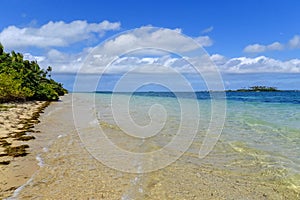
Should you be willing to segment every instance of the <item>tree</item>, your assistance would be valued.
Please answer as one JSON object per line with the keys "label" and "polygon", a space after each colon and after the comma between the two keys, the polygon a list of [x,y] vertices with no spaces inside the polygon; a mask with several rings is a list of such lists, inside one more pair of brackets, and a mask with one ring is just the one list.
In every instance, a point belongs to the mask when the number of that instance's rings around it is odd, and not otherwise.
{"label": "tree", "polygon": [[48,76],[51,80],[51,77],[52,67],[50,66],[49,65],[47,69],[48,75]]}
{"label": "tree", "polygon": [[1,73],[0,76],[0,100],[1,104],[3,102],[21,100],[26,100],[26,97],[29,97],[33,96],[34,93],[28,88],[24,87],[22,87],[22,81],[19,79],[14,79],[14,76],[9,74]]}
{"label": "tree", "polygon": [[0,42],[0,55],[2,55],[4,51],[4,48],[2,44]]}
{"label": "tree", "polygon": [[[0,102],[3,102],[19,100],[58,100],[59,95],[63,95],[67,93],[67,90],[63,88],[63,85],[54,81],[51,77],[52,68],[50,66],[45,70],[41,69],[37,62],[38,61],[32,61],[24,60],[23,54],[12,51],[11,54],[4,52],[3,47],[0,42]],[[47,79],[47,72],[48,74],[49,79]]]}

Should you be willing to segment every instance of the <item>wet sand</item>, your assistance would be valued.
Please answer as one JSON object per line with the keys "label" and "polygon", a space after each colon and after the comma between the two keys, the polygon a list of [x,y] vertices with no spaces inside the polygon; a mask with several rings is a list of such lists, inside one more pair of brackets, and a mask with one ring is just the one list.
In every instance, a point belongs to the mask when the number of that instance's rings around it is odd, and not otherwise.
{"label": "wet sand", "polygon": [[189,163],[185,164],[179,161],[161,170],[151,173],[138,175],[120,172],[109,168],[103,165],[92,157],[80,146],[78,137],[72,135],[62,137],[56,141],[47,154],[45,161],[45,166],[40,169],[33,179],[17,196],[21,199],[82,199],[296,199],[299,197],[295,192],[287,191],[285,187],[259,182],[250,177],[237,177],[231,174],[216,170],[211,168],[203,167]]}
{"label": "wet sand", "polygon": [[[86,150],[82,144],[74,126],[72,111],[71,95],[62,98],[63,102],[56,102],[47,108],[41,119],[41,123],[36,126],[37,130],[41,131],[43,138],[39,142],[39,148],[36,148],[43,160],[41,166],[28,182],[19,189],[15,191],[11,199],[119,199],[231,199],[299,199],[299,193],[284,186],[260,181],[257,177],[239,176],[229,171],[220,170],[208,165],[200,165],[189,161],[185,155],[169,166],[160,170],[154,172],[143,174],[138,174],[126,173],[111,169],[92,157]],[[39,151],[42,147],[43,151]]]}
{"label": "wet sand", "polygon": [[48,104],[48,102],[36,101],[28,101],[30,102],[18,103],[11,103],[1,104],[0,111],[0,176],[1,174],[0,183],[0,199],[11,195],[14,190],[25,183],[39,167],[34,156],[30,154],[32,149],[29,148],[30,141],[35,139],[36,132],[33,126],[39,122],[38,118],[41,112]]}

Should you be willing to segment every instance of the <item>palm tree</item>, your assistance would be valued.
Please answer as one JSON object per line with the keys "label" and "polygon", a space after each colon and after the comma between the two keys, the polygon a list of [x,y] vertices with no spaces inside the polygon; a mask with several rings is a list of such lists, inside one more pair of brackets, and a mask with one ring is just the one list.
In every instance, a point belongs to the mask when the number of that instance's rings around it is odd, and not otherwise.
{"label": "palm tree", "polygon": [[52,67],[50,66],[47,67],[47,72],[49,73],[48,76],[51,80],[51,77]]}

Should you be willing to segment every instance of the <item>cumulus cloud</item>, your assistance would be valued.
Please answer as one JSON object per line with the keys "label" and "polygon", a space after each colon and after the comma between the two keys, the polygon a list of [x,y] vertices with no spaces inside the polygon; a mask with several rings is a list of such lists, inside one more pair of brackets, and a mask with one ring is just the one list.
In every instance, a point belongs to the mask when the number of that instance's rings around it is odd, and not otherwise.
{"label": "cumulus cloud", "polygon": [[[173,29],[156,28],[149,26],[145,26],[119,35],[114,38],[104,42],[101,46],[94,48],[88,48],[79,53],[70,54],[59,51],[56,47],[66,46],[89,38],[94,34],[102,34],[106,31],[119,29],[120,23],[112,23],[105,21],[98,24],[90,24],[85,21],[74,21],[68,24],[61,22],[51,22],[38,28],[19,28],[12,26],[5,29],[0,33],[0,38],[5,41],[4,45],[9,47],[16,46],[23,46],[48,47],[43,50],[48,52],[38,55],[25,54],[26,59],[33,60],[37,60],[42,67],[52,66],[54,72],[76,72],[81,68],[83,73],[101,73],[104,68],[113,60],[118,59],[114,64],[118,67],[114,67],[108,72],[113,73],[123,71],[130,68],[130,65],[148,65],[147,69],[144,66],[144,71],[152,71],[148,69],[150,65],[163,66],[172,66],[189,71],[189,69],[184,65],[182,60],[169,57],[166,56],[173,53],[184,54],[191,51],[201,56],[204,52],[199,45],[206,46],[212,45],[211,39],[207,36],[201,36],[194,39],[181,35],[181,29]],[[162,71],[162,68],[156,67],[152,70],[157,72]],[[121,56],[129,51],[131,55]],[[84,64],[84,68],[80,67]]]}
{"label": "cumulus cloud", "polygon": [[275,42],[269,45],[254,44],[246,46],[244,49],[244,52],[249,53],[259,53],[267,51],[270,51],[281,50],[285,47],[283,45],[278,42]]}
{"label": "cumulus cloud", "polygon": [[[129,50],[133,50],[136,48],[156,48],[164,50],[172,51],[177,52],[183,52],[199,48],[196,43],[195,43],[189,38],[181,36],[181,30],[179,29],[174,30],[161,28],[154,28],[150,26],[145,26],[128,32],[121,35],[117,37],[112,40],[107,41],[104,45],[99,51],[103,51],[107,53],[111,53],[116,54],[120,52],[125,52]],[[117,49],[114,47],[118,47]]]}
{"label": "cumulus cloud", "polygon": [[[201,36],[193,39],[183,36],[180,29],[171,30],[171,29],[160,28],[156,28],[149,26],[144,26],[137,29],[130,31],[119,36],[111,40],[105,42],[105,43],[101,49],[98,49],[99,53],[104,54],[117,54],[129,51],[130,50],[145,48],[161,49],[161,54],[163,50],[179,53],[191,51],[199,48],[199,44],[203,46],[208,46],[212,45],[212,40],[207,36]],[[157,50],[156,53],[160,53]]]}
{"label": "cumulus cloud", "polygon": [[242,57],[227,59],[229,60],[224,63],[219,65],[219,69],[223,72],[232,73],[255,73],[268,72],[289,73],[300,73],[300,59],[294,59],[286,61],[283,61],[263,56],[259,56],[254,58]]}
{"label": "cumulus cloud", "polygon": [[228,59],[224,56],[219,54],[214,54],[210,56],[210,59],[217,65],[221,65],[227,62]]}
{"label": "cumulus cloud", "polygon": [[128,56],[117,59],[108,69],[107,72],[112,73],[123,73],[132,70],[139,73],[143,73],[160,74],[168,73],[171,71],[167,69],[171,69],[171,68],[180,73],[194,73],[196,72],[193,67],[190,63],[191,62],[190,58],[180,58],[176,57],[176,58],[169,55],[164,55],[166,56],[156,57],[145,57],[139,58],[141,57]]}
{"label": "cumulus cloud", "polygon": [[29,60],[33,60],[37,61],[40,66],[41,67],[45,69],[49,66],[51,66],[53,71],[53,72],[60,73],[75,73],[79,70],[88,54],[92,51],[92,48],[85,48],[82,52],[78,53],[65,53],[55,49],[49,49],[45,55],[33,55],[30,53],[24,53],[24,59]]}
{"label": "cumulus cloud", "polygon": [[[118,57],[113,58],[106,55],[92,55],[93,59],[88,58],[93,49],[87,49],[83,52],[76,54],[70,54],[64,53],[55,49],[51,49],[45,56],[35,56],[28,53],[24,54],[26,55],[25,59],[33,60],[37,60],[40,66],[45,69],[49,66],[52,66],[53,72],[60,73],[76,73],[80,71],[80,73],[95,74],[103,73],[108,74],[121,74],[133,70],[137,73],[152,74],[162,74],[171,72],[167,68],[171,68],[175,71],[181,73],[197,73],[193,65],[198,65],[198,67],[201,62],[201,71],[211,71],[212,69],[208,67],[212,65],[208,57],[199,57],[195,58],[183,57],[176,57],[169,55],[158,56],[152,57],[142,57],[133,55],[129,55]],[[106,62],[107,61],[108,65],[104,66],[101,64]],[[114,62],[109,63],[112,59]],[[98,63],[98,59],[102,61]]]}
{"label": "cumulus cloud", "polygon": [[284,45],[283,45],[278,42],[275,42],[267,46],[267,50],[282,50],[284,47]]}
{"label": "cumulus cloud", "polygon": [[120,27],[120,23],[116,22],[112,23],[108,21],[103,21],[99,23],[88,23],[87,21],[78,20],[68,23],[61,21],[55,22],[51,21],[46,24],[42,26],[37,28],[31,27],[19,28],[15,26],[10,26],[4,29],[0,34],[0,40],[6,48],[27,47],[31,46],[43,48],[44,47],[64,47],[74,43],[86,40],[93,37],[101,37],[107,31],[114,30],[118,30]]}
{"label": "cumulus cloud", "polygon": [[208,47],[213,45],[213,42],[209,36],[198,36],[200,37],[196,37],[195,40],[196,41],[202,46],[204,47]]}
{"label": "cumulus cloud", "polygon": [[296,48],[300,48],[300,36],[299,35],[295,35],[289,42],[289,47],[295,49]]}
{"label": "cumulus cloud", "polygon": [[244,52],[251,53],[257,53],[264,52],[266,50],[266,46],[258,44],[251,44],[253,45],[249,45],[244,48]]}
{"label": "cumulus cloud", "polygon": [[[27,58],[39,60],[39,64],[43,67],[52,66],[54,72],[77,72],[81,69],[80,73],[124,73],[137,67],[140,68],[135,72],[144,73],[164,73],[169,71],[164,67],[171,67],[181,73],[197,73],[193,66],[200,65],[202,72],[209,72],[214,71],[214,63],[221,72],[228,73],[254,73],[265,72],[300,73],[300,60],[298,59],[283,61],[263,56],[252,58],[247,57],[229,58],[219,54],[214,54],[210,56],[206,55],[204,51],[196,51],[200,48],[193,39],[182,36],[179,29],[174,30],[148,27],[141,27],[141,28],[125,33],[105,42],[99,48],[85,48],[82,52],[74,54],[65,53],[53,48],[47,51],[47,55],[37,55],[26,54]],[[258,44],[253,48],[257,50],[262,49],[279,50],[282,45],[276,42],[269,45],[261,46]]]}
{"label": "cumulus cloud", "polygon": [[[208,59],[204,57],[190,58],[183,58],[167,55],[155,57],[142,57],[131,55],[122,57],[118,57],[106,68],[105,73],[112,74],[124,73],[135,69],[136,72],[148,74],[164,74],[165,72],[169,72],[166,67],[172,68],[180,73],[197,73],[192,64],[201,63],[201,72],[207,72],[214,71]],[[215,54],[209,57],[212,62],[214,62],[220,72],[225,73],[263,73],[268,72],[275,73],[300,73],[300,59],[294,59],[283,61],[263,56],[259,56],[254,58],[245,57],[227,58],[219,54]],[[83,65],[87,56],[91,51],[91,49],[86,49],[85,51],[78,54],[65,54],[52,48],[47,54],[47,56],[35,56],[26,54],[27,58],[31,58],[34,60],[39,60],[36,58],[41,58],[39,62],[40,65],[45,68],[49,65],[53,67],[54,72],[64,72],[76,73]],[[93,66],[95,67],[86,68],[84,73],[99,73],[99,66]],[[107,57],[103,56],[97,58],[104,59],[111,59]]]}
{"label": "cumulus cloud", "polygon": [[259,53],[269,51],[278,51],[283,50],[287,48],[293,49],[297,49],[300,48],[300,36],[298,35],[294,35],[294,37],[290,39],[288,43],[284,44],[283,44],[279,42],[275,42],[271,44],[267,45],[257,44],[252,44],[245,47],[243,51],[247,53]]}
{"label": "cumulus cloud", "polygon": [[[200,56],[205,53],[198,43],[193,39],[182,35],[180,29],[170,30],[172,29],[157,28],[149,26],[145,26],[140,28],[129,31],[115,37],[109,40],[104,42],[101,46],[94,48],[92,54],[88,55],[87,60],[84,64],[83,69],[82,67],[80,73],[103,73],[103,71],[109,63],[116,59],[121,59],[118,57],[130,57],[125,64],[117,66],[119,68],[114,70],[119,72],[121,68],[125,69],[126,67],[130,67],[128,61],[131,61],[132,57],[148,57],[148,61],[155,62],[149,58],[152,57],[162,57],[173,53],[177,54],[181,54],[183,56],[191,52]],[[145,59],[141,64],[147,64]],[[131,55],[124,56],[124,54],[129,54]],[[169,59],[168,62],[172,62]],[[112,70],[108,71],[112,73]]]}

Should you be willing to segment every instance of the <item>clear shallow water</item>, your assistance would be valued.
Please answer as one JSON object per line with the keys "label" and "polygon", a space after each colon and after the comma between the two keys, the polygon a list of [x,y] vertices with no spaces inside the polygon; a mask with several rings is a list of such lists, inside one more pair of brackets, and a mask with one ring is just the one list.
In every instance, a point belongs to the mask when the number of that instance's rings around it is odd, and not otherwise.
{"label": "clear shallow water", "polygon": [[[185,98],[177,99],[169,93],[136,94],[131,97],[129,104],[129,117],[121,119],[125,121],[130,119],[140,126],[147,126],[151,121],[151,107],[160,103],[161,107],[152,108],[152,118],[158,122],[165,122],[163,127],[153,136],[146,138],[134,137],[123,131],[122,127],[118,126],[112,113],[111,94],[73,93],[62,98],[62,102],[57,102],[49,107],[37,128],[44,135],[40,138],[39,145],[40,149],[39,154],[43,164],[38,171],[27,184],[21,187],[21,191],[17,190],[15,196],[19,199],[46,199],[50,197],[54,199],[191,199],[299,199],[300,194],[299,157],[299,106],[298,102],[299,93],[278,93],[279,97],[272,102],[267,102],[261,96],[271,97],[273,93],[262,94],[238,93],[229,94],[226,102],[227,108],[227,115],[223,131],[217,143],[212,150],[206,157],[199,159],[199,150],[202,146],[211,116],[211,103],[221,104],[222,99],[211,102],[208,93],[199,93],[197,100],[190,99],[191,94],[180,94]],[[177,146],[169,146],[165,153],[171,157],[183,154],[176,162],[153,172],[143,173],[155,162],[161,163],[166,161],[166,157],[161,156],[156,159],[149,153],[160,149],[173,141],[182,120],[180,102],[188,112],[183,115],[183,119],[191,122],[195,119],[199,120],[197,131],[190,147],[183,152],[179,142]],[[117,146],[130,152],[141,153],[147,154],[136,158],[129,159],[123,154],[114,153],[102,143],[107,138]],[[140,173],[129,173],[109,167],[101,160],[97,160],[91,152],[99,155],[106,159],[119,162],[122,169],[133,166]],[[189,139],[189,132],[194,124],[184,124],[189,126],[180,127],[185,131],[180,137],[180,141],[184,142]],[[78,134],[83,128],[86,134],[85,140],[90,144],[95,144],[89,153],[86,144]],[[121,106],[126,106],[123,101],[129,94],[114,94]],[[74,124],[74,107],[79,112],[79,124]],[[199,103],[200,116],[195,118],[194,113],[198,110],[193,107],[195,101]],[[99,138],[99,131],[94,128],[100,125],[107,135]],[[288,94],[292,95],[295,101],[288,98]],[[278,98],[288,101],[279,103]],[[136,131],[137,136],[144,134]],[[93,119],[94,114],[98,120]]]}
{"label": "clear shallow water", "polygon": [[[209,92],[200,92],[196,93],[200,111],[199,124],[197,134],[191,146],[180,160],[183,162],[190,162],[201,165],[210,166],[240,175],[247,175],[258,178],[262,181],[270,181],[279,182],[285,184],[289,187],[298,190],[300,189],[300,92],[294,92],[228,92],[226,100],[227,109],[226,116],[226,121],[219,141],[210,154],[202,160],[198,158],[199,149],[201,148],[211,117],[211,100]],[[131,117],[134,122],[141,126],[145,126],[151,122],[148,112],[152,105],[159,104],[163,106],[167,114],[166,122],[164,126],[155,137],[151,137],[143,140],[126,136],[114,120],[113,114],[111,108],[111,93],[95,93],[95,100],[98,113],[98,118],[103,127],[113,129],[119,130],[118,137],[113,136],[109,136],[112,141],[119,146],[129,151],[142,152],[150,152],[162,148],[171,141],[179,127],[181,116],[180,104],[174,93],[162,92],[143,92],[133,94],[130,100],[129,107],[129,112]],[[184,99],[182,104],[188,104],[192,101],[190,93],[180,93],[180,97]],[[130,94],[123,93],[118,94],[114,94],[116,98],[122,98]],[[224,102],[224,97],[218,98],[218,93],[214,93],[217,101]],[[176,151],[176,148],[169,150]]]}

